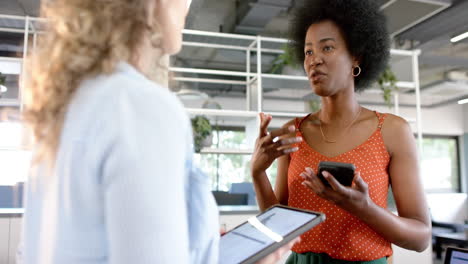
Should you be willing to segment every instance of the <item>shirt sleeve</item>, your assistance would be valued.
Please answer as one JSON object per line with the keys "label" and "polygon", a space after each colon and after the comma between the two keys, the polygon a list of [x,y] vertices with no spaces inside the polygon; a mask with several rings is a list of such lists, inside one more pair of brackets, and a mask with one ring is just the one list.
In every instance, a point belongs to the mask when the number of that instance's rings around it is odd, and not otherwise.
{"label": "shirt sleeve", "polygon": [[181,126],[174,117],[151,107],[137,106],[133,103],[133,107],[119,106],[120,111],[117,124],[118,135],[107,152],[102,172],[103,182],[105,225],[107,229],[107,239],[109,254],[109,263],[116,264],[141,263],[189,263],[189,245],[188,220],[185,189],[186,181],[184,166],[186,161],[184,155],[186,142],[178,134],[177,128],[183,131],[188,127]]}
{"label": "shirt sleeve", "polygon": [[190,255],[191,263],[218,264],[219,246],[219,218],[217,206],[211,191],[210,178],[197,167],[193,162],[193,141],[190,129],[187,134],[187,141],[191,143],[187,145],[186,173],[188,178],[187,202],[189,218],[190,248]]}

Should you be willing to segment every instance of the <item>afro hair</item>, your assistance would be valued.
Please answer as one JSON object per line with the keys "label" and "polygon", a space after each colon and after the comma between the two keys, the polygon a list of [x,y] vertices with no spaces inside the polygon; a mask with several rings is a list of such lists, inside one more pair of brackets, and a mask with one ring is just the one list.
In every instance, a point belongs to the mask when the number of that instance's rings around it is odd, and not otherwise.
{"label": "afro hair", "polygon": [[298,61],[302,63],[304,60],[304,44],[307,31],[312,24],[318,23],[326,20],[330,20],[337,24],[344,36],[350,54],[359,60],[362,71],[360,75],[355,78],[355,90],[360,91],[370,86],[387,66],[390,54],[390,41],[384,14],[380,12],[375,0],[304,0],[304,4],[296,8],[293,14],[290,26],[291,40],[290,44]]}

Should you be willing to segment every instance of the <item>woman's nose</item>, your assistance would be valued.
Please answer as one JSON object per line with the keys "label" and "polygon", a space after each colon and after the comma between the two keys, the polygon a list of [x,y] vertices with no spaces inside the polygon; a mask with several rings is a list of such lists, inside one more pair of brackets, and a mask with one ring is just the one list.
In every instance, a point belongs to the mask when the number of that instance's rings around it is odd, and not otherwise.
{"label": "woman's nose", "polygon": [[314,67],[323,63],[323,61],[320,57],[320,56],[315,55],[311,55],[309,58],[309,66]]}

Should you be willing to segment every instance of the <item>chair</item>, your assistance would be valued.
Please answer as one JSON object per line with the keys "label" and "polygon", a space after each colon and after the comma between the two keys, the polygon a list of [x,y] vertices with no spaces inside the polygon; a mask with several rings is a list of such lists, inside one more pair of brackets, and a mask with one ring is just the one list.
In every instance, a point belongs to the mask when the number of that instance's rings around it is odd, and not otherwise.
{"label": "chair", "polygon": [[247,201],[248,195],[244,193],[242,194],[232,194],[227,192],[219,191],[212,191],[213,194],[216,201],[218,205],[247,205]]}
{"label": "chair", "polygon": [[24,184],[23,182],[19,182],[12,186],[7,185],[5,186],[0,186],[0,208],[22,208],[23,206],[23,194]]}
{"label": "chair", "polygon": [[14,197],[13,203],[13,207],[17,208],[21,208],[24,206],[23,203],[23,202],[24,182],[17,182],[13,187],[13,193]]}
{"label": "chair", "polygon": [[0,208],[10,208],[14,207],[14,198],[13,187],[11,186],[0,186]]}
{"label": "chair", "polygon": [[232,183],[230,188],[229,193],[233,194],[236,193],[240,193],[247,194],[248,196],[247,205],[257,205],[256,198],[256,194],[252,183],[250,182],[242,182],[240,183]]}
{"label": "chair", "polygon": [[436,253],[436,258],[440,259],[444,244],[454,244],[460,247],[468,246],[465,235],[465,239],[461,238],[463,233],[465,229],[468,229],[468,225],[459,224],[455,223],[449,223],[439,222],[432,220],[432,241],[433,249]]}

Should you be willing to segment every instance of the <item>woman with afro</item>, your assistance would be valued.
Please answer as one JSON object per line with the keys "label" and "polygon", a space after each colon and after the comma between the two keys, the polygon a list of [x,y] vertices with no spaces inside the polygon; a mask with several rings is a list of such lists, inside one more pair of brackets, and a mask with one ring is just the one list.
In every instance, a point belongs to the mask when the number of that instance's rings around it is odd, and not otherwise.
{"label": "woman with afro", "polygon": [[[419,175],[417,150],[413,134],[407,122],[398,116],[372,111],[359,105],[355,94],[371,85],[388,64],[390,47],[385,18],[373,0],[308,0],[295,11],[291,24],[292,44],[305,70],[314,93],[321,97],[321,109],[304,117],[292,120],[278,130],[266,132],[272,116],[261,114],[260,132],[252,159],[251,171],[259,205],[262,211],[277,203],[326,213],[327,220],[304,234],[300,243],[295,245],[287,263],[387,263],[387,257],[392,255],[391,243],[404,248],[420,252],[427,248],[431,235],[430,217]],[[326,186],[316,174],[319,161],[353,163],[356,168],[352,187],[342,186],[331,173],[323,171],[322,175],[330,186]],[[278,172],[274,191],[267,177],[266,170],[278,157]],[[398,216],[386,209],[389,185],[392,187],[398,212]]]}

